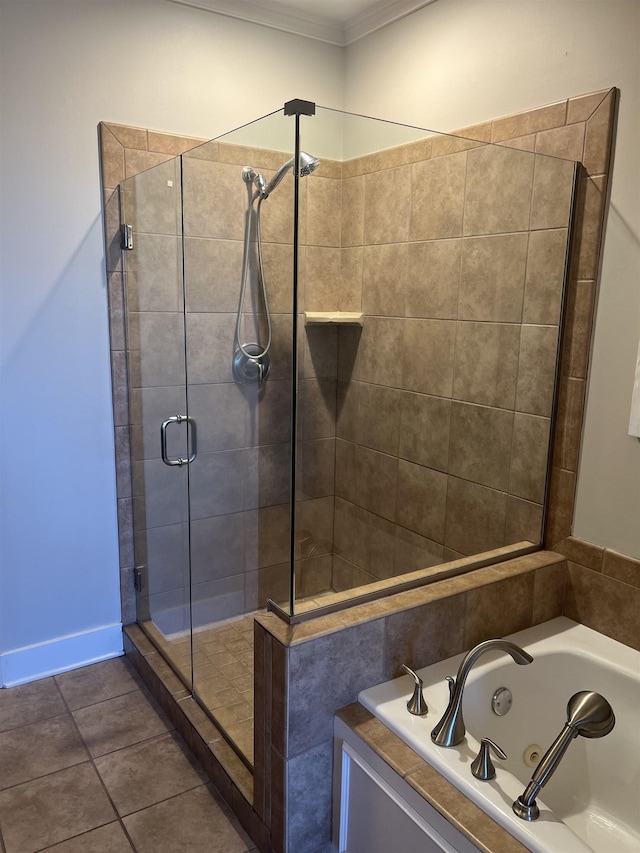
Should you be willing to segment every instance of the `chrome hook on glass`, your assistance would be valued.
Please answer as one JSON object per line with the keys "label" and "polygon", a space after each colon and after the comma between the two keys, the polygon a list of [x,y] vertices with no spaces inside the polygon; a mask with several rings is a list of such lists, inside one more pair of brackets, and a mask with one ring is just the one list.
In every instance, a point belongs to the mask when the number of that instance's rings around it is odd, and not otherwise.
{"label": "chrome hook on glass", "polygon": [[[167,465],[172,467],[176,466],[180,467],[186,464],[190,464],[195,460],[197,453],[197,433],[196,424],[193,418],[183,415],[177,415],[169,418],[161,424],[161,451],[162,461]],[[191,453],[188,458],[169,459],[167,445],[167,427],[173,423],[180,424],[186,422],[190,431],[190,441]]]}

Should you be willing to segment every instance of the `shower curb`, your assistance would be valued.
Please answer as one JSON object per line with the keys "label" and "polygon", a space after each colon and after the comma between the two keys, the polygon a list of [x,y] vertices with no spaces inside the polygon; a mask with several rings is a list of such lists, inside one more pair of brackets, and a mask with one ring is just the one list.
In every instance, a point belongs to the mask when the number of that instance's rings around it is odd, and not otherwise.
{"label": "shower curb", "polygon": [[253,774],[228,744],[219,730],[196,702],[187,688],[139,627],[134,624],[123,627],[123,639],[126,656],[130,660],[157,701],[204,770],[209,779],[229,807],[261,853],[272,853],[272,845],[269,831],[253,808]]}

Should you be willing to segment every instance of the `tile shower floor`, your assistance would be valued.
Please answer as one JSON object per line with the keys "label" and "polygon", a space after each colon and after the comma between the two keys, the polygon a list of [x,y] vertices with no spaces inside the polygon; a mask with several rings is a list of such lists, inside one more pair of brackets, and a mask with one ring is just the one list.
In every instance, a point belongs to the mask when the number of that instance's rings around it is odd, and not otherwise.
{"label": "tile shower floor", "polygon": [[5,853],[34,853],[45,850],[60,853],[196,853],[241,853],[257,850],[145,687],[128,661],[121,657],[21,686],[0,690],[0,849]]}
{"label": "tile shower floor", "polygon": [[[193,660],[194,688],[200,700],[211,712],[215,719],[250,764],[253,764],[254,683],[253,630],[254,614],[247,614],[195,632],[193,638]],[[142,625],[188,683],[191,676],[191,645],[188,637],[172,641],[163,636],[152,623],[146,622]]]}

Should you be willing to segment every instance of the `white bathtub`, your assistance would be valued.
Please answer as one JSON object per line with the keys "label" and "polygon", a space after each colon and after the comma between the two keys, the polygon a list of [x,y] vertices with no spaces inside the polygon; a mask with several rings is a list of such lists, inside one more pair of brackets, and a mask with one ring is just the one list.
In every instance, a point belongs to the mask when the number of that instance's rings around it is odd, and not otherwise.
{"label": "white bathtub", "polygon": [[[361,692],[358,700],[475,803],[532,851],[539,853],[638,853],[640,849],[640,653],[566,618],[558,618],[508,637],[535,658],[529,666],[517,666],[505,652],[489,652],[469,672],[462,705],[468,735],[458,747],[440,748],[431,742],[430,733],[448,704],[447,675],[455,676],[463,654],[419,670],[429,711],[423,718],[410,715],[405,706],[413,691],[413,681],[409,675]],[[538,761],[564,726],[568,699],[581,689],[600,692],[612,705],[617,721],[612,733],[599,739],[575,738],[550,780],[536,799],[541,812],[538,821],[527,822],[515,816],[510,806],[529,781],[535,767],[526,765],[523,754],[534,743],[542,749]],[[491,738],[508,754],[505,762],[493,757],[497,773],[495,780],[480,783],[469,770],[483,736]],[[513,694],[513,706],[505,716],[497,716],[491,709],[491,698],[499,687],[507,687]],[[405,661],[410,666],[419,665],[419,661]]]}

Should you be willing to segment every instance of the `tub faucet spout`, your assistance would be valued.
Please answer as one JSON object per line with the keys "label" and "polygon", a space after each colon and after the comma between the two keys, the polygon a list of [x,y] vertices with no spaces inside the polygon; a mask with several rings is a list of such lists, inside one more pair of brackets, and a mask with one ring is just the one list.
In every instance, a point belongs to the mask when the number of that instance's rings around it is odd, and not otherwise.
{"label": "tub faucet spout", "polygon": [[443,716],[431,733],[431,739],[437,745],[445,747],[455,746],[463,740],[466,731],[462,713],[462,700],[465,683],[469,672],[480,656],[487,652],[497,650],[507,652],[519,666],[530,664],[533,660],[532,656],[513,643],[500,639],[490,639],[477,645],[466,654],[460,665],[455,681],[451,677],[447,678],[450,696],[448,706]]}

